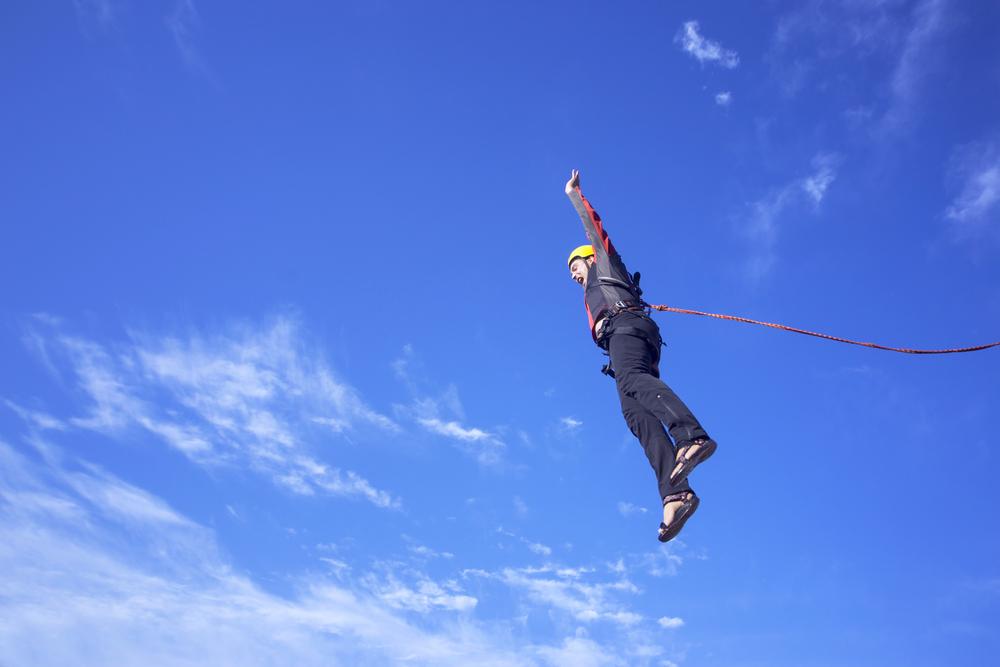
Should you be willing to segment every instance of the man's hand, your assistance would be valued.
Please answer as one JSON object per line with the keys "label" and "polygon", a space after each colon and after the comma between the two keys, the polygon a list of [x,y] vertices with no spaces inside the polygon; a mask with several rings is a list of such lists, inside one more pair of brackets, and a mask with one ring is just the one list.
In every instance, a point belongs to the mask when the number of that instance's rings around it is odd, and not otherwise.
{"label": "man's hand", "polygon": [[571,178],[567,182],[565,188],[565,192],[568,196],[574,189],[578,189],[580,186],[580,178],[579,171],[574,169],[571,173]]}

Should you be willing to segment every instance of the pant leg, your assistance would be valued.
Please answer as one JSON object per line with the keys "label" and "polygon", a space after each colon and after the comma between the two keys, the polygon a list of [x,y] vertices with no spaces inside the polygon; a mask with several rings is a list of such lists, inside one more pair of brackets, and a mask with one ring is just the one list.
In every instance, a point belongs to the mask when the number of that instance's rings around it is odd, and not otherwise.
{"label": "pant leg", "polygon": [[675,464],[675,451],[659,419],[651,412],[642,406],[636,399],[619,392],[623,415],[631,431],[640,442],[657,479],[659,496],[661,500],[668,495],[683,491],[689,491],[690,487],[686,479],[676,486],[670,486],[670,476]]}
{"label": "pant leg", "polygon": [[[664,424],[676,444],[702,437],[709,437],[688,407],[681,400],[659,377],[658,363],[659,351],[646,338],[655,336],[654,341],[660,338],[655,324],[645,318],[622,314],[613,323],[608,342],[608,350],[615,373],[619,394],[629,396],[654,415]],[[628,328],[637,334],[645,327],[650,329],[646,337],[615,331],[615,324],[621,329]]]}

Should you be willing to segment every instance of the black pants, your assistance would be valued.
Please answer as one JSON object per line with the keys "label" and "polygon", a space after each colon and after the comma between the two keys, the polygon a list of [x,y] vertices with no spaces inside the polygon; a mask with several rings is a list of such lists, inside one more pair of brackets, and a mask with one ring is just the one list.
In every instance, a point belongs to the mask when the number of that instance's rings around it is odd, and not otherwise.
{"label": "black pants", "polygon": [[691,490],[686,480],[674,487],[670,485],[670,475],[675,465],[676,449],[667,436],[667,431],[676,445],[680,446],[694,439],[708,436],[690,410],[660,378],[658,366],[661,340],[658,326],[648,317],[633,312],[623,312],[613,318],[607,326],[607,333],[602,337],[601,344],[607,349],[610,356],[624,417],[632,433],[638,438],[657,477],[660,498],[678,492]]}

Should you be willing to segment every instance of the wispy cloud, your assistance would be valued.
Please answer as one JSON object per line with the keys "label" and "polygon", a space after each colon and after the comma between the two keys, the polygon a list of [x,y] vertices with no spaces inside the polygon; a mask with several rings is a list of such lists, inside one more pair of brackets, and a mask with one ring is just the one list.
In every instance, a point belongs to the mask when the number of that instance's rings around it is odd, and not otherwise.
{"label": "wispy cloud", "polygon": [[729,69],[737,67],[739,63],[739,56],[735,51],[724,48],[720,43],[703,37],[699,32],[699,23],[695,21],[687,21],[682,26],[675,38],[675,42],[679,44],[684,51],[702,63],[713,63]]}
{"label": "wispy cloud", "polygon": [[583,425],[583,421],[570,416],[560,418],[559,423],[560,429],[565,433],[574,433],[580,429]]}
{"label": "wispy cloud", "polygon": [[173,40],[179,54],[186,65],[192,70],[203,75],[211,76],[198,44],[198,35],[201,31],[201,18],[193,0],[176,0],[172,10],[164,20],[166,28]]}
{"label": "wispy cloud", "polygon": [[450,559],[454,558],[454,554],[446,551],[437,551],[425,545],[418,545],[412,544],[407,548],[410,552],[419,558],[424,559]]}
{"label": "wispy cloud", "polygon": [[[226,333],[208,336],[167,337],[135,333],[130,341],[111,347],[53,330],[44,344],[51,353],[58,352],[90,406],[83,415],[56,421],[124,439],[136,428],[150,432],[200,465],[245,467],[256,471],[298,494],[322,493],[363,498],[380,507],[398,507],[399,500],[374,486],[357,473],[332,466],[317,457],[318,444],[328,438],[326,422],[336,422],[338,432],[365,427],[391,433],[400,431],[396,422],[368,407],[353,388],[336,378],[319,353],[305,345],[293,320],[278,318],[264,328],[233,327]],[[38,423],[39,416],[22,412],[23,417]]]}
{"label": "wispy cloud", "polygon": [[[210,531],[184,517],[157,498],[91,466],[74,473],[58,467],[40,468],[5,443],[0,444],[0,587],[0,641],[10,664],[218,664],[267,665],[291,662],[300,665],[362,664],[527,665],[535,661],[509,644],[503,634],[460,616],[476,606],[474,597],[464,594],[454,580],[435,581],[418,572],[412,582],[366,577],[351,588],[314,575],[300,580],[293,595],[278,598],[233,569],[220,552]],[[44,639],[56,635],[58,643]]]}
{"label": "wispy cloud", "polygon": [[684,562],[684,558],[680,552],[683,548],[683,542],[675,541],[654,551],[630,556],[629,563],[630,568],[638,569],[654,577],[669,577],[676,576]]}
{"label": "wispy cloud", "polygon": [[459,440],[469,442],[477,442],[490,439],[492,436],[487,432],[477,428],[466,428],[454,421],[445,422],[437,418],[418,418],[418,422],[434,433]]}
{"label": "wispy cloud", "polygon": [[426,614],[436,610],[467,611],[476,607],[478,601],[475,597],[465,594],[455,582],[438,583],[421,574],[415,583],[408,585],[400,581],[391,573],[383,573],[367,576],[366,584],[380,600],[393,609],[402,609]]}
{"label": "wispy cloud", "polygon": [[905,8],[906,0],[851,1],[831,2],[827,0],[808,0],[797,4],[778,19],[773,39],[772,50],[780,53],[791,49],[800,41],[806,42],[815,57],[824,58],[835,58],[849,53],[863,56],[880,49],[891,48],[898,43],[902,36],[903,18],[897,15],[900,9]]}
{"label": "wispy cloud", "polygon": [[483,466],[497,466],[503,464],[506,444],[499,434],[482,428],[464,425],[460,420],[464,419],[464,412],[457,388],[451,385],[443,393],[435,394],[425,389],[426,382],[412,346],[405,345],[399,357],[392,362],[392,367],[397,377],[413,396],[409,405],[395,405],[396,413],[414,421],[430,433],[449,439],[460,450],[473,457]]}
{"label": "wispy cloud", "polygon": [[891,100],[882,122],[883,129],[891,131],[899,129],[908,123],[922,83],[927,76],[930,69],[928,58],[929,48],[943,31],[946,26],[948,0],[923,0],[914,7],[910,26],[906,33],[890,82]]}
{"label": "wispy cloud", "polygon": [[535,542],[501,526],[494,531],[499,535],[513,539],[520,542],[526,546],[532,553],[545,557],[551,556],[553,552],[552,548],[539,542]]}
{"label": "wispy cloud", "polygon": [[669,629],[674,629],[682,627],[684,623],[683,619],[679,617],[665,617],[658,618],[658,623],[661,627]]}
{"label": "wispy cloud", "polygon": [[502,440],[494,434],[475,427],[467,428],[454,421],[443,421],[436,417],[417,418],[417,422],[431,432],[445,437],[457,442],[460,449],[474,457],[482,465],[491,466],[501,463],[506,446]]}
{"label": "wispy cloud", "polygon": [[532,542],[528,542],[527,545],[529,549],[534,553],[543,556],[551,556],[552,552],[552,549],[546,545],[540,543]]}
{"label": "wispy cloud", "polygon": [[[844,73],[844,61],[861,60],[875,83],[867,92],[871,100],[858,107],[856,97],[849,102],[855,112],[849,116],[854,124],[871,123],[869,129],[877,135],[890,136],[909,126],[918,107],[918,102],[926,81],[940,63],[939,41],[951,23],[950,0],[880,0],[876,2],[832,2],[825,0],[808,0],[797,5],[779,18],[767,59],[770,63],[777,83],[787,95],[797,95],[812,80],[826,90]],[[830,61],[839,61],[835,68],[826,67]]]}
{"label": "wispy cloud", "polygon": [[716,94],[714,98],[716,103],[718,106],[727,107],[731,105],[732,101],[732,94],[728,91],[723,91]]}
{"label": "wispy cloud", "polygon": [[105,31],[114,23],[116,16],[114,3],[110,0],[72,0],[81,28],[85,33],[94,27]]}
{"label": "wispy cloud", "polygon": [[48,430],[62,431],[70,427],[62,421],[44,412],[33,410],[23,407],[12,401],[4,399],[2,402],[26,422],[33,428],[41,431]]}
{"label": "wispy cloud", "polygon": [[617,504],[617,508],[620,514],[624,517],[628,517],[638,513],[646,513],[647,509],[643,507],[640,507],[628,502],[620,501]]}
{"label": "wispy cloud", "polygon": [[839,157],[833,154],[820,154],[813,159],[814,173],[806,177],[802,181],[801,186],[813,203],[818,206],[822,201],[829,187],[836,178],[836,168],[839,163]]}
{"label": "wispy cloud", "polygon": [[640,589],[627,579],[622,578],[607,582],[589,582],[584,579],[594,571],[587,569],[557,568],[551,565],[537,568],[504,568],[496,572],[466,571],[467,576],[481,577],[499,581],[511,588],[522,591],[533,604],[539,604],[579,621],[587,623],[602,621],[624,626],[631,626],[639,623],[644,619],[641,615],[631,611],[618,598],[624,594],[633,595],[640,593]]}
{"label": "wispy cloud", "polygon": [[560,647],[539,647],[538,653],[548,665],[583,667],[601,667],[626,664],[622,658],[608,652],[598,643],[587,637],[585,632],[581,629],[576,636],[566,638]]}
{"label": "wispy cloud", "polygon": [[824,199],[830,186],[835,179],[841,157],[832,153],[820,153],[812,159],[812,173],[795,179],[772,191],[749,205],[749,216],[741,232],[752,244],[752,252],[745,265],[745,274],[753,283],[763,279],[772,269],[777,259],[776,248],[783,217],[788,209],[807,203],[816,211]]}
{"label": "wispy cloud", "polygon": [[964,237],[975,236],[1000,222],[1000,142],[995,137],[959,147],[953,152],[949,167],[949,179],[959,184],[957,195],[945,211],[945,217],[951,222],[959,235]]}
{"label": "wispy cloud", "polygon": [[[462,575],[432,577],[409,561],[375,563],[371,570],[359,570],[341,558],[321,557],[330,573],[291,576],[292,590],[283,597],[266,591],[229,562],[212,531],[184,516],[164,501],[86,462],[52,463],[69,455],[50,452],[38,462],[0,440],[0,589],[0,641],[10,664],[129,664],[166,665],[196,663],[258,665],[406,664],[520,666],[547,664],[642,664],[628,659],[661,655],[652,645],[636,641],[635,634],[659,623],[631,610],[627,602],[642,592],[619,571],[608,581],[606,571],[585,567],[502,568],[496,571],[466,570]],[[512,640],[518,619],[475,618],[481,599],[494,589],[506,600],[512,593],[520,599],[519,611],[548,614],[574,629],[567,635],[557,631],[549,641]],[[591,639],[582,625],[601,633],[602,641]],[[470,580],[477,584],[475,595],[465,589]],[[59,642],[44,640],[57,634]]]}

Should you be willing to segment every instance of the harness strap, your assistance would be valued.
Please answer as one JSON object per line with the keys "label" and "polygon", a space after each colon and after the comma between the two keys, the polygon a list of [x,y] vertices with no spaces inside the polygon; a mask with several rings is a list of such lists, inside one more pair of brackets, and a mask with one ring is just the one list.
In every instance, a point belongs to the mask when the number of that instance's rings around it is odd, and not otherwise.
{"label": "harness strap", "polygon": [[[611,321],[614,316],[609,316],[606,324],[602,327],[601,334],[597,341],[598,344],[604,352],[609,357],[607,363],[602,366],[601,372],[611,378],[615,378],[615,372],[610,358],[609,345],[608,341],[610,334],[629,335],[640,338],[652,347],[656,352],[658,357],[658,350],[663,344],[662,338],[658,337],[657,341],[652,339],[647,331],[638,327],[623,325],[613,326]],[[616,315],[626,311],[631,309],[626,309],[617,312]],[[648,317],[643,310],[643,317]]]}

